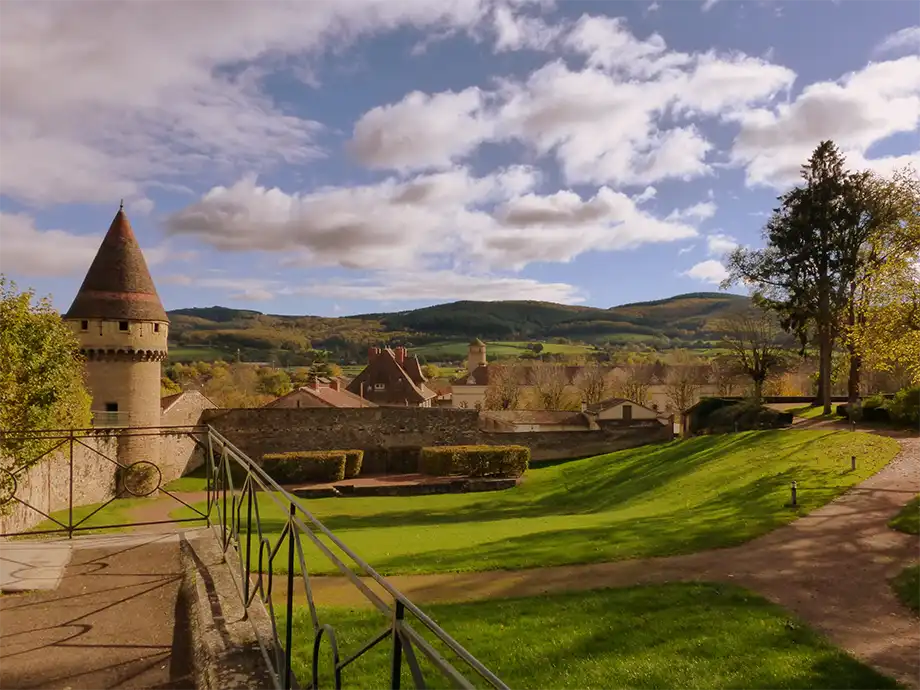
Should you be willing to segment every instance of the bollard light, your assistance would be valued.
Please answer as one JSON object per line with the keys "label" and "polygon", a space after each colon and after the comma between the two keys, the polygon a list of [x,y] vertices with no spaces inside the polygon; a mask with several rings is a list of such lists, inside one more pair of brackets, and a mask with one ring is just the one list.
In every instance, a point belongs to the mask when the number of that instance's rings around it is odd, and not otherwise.
{"label": "bollard light", "polygon": [[796,507],[797,503],[797,482],[792,480],[791,487],[791,505]]}
{"label": "bollard light", "polygon": [[851,457],[851,470],[855,470],[856,468],[856,456],[854,455],[852,456]]}

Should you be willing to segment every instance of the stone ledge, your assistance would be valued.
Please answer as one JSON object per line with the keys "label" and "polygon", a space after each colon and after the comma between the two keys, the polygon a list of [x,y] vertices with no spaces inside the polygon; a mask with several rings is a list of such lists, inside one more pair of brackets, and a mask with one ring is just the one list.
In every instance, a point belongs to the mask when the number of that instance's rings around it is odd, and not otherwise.
{"label": "stone ledge", "polygon": [[[224,690],[269,689],[274,687],[267,660],[272,654],[271,622],[264,606],[257,597],[250,607],[248,619],[240,595],[240,578],[229,563],[224,562],[219,542],[213,530],[207,529],[180,538],[180,562],[182,566],[182,579],[180,594],[189,611],[196,690]],[[231,549],[227,555],[230,562],[237,555]]]}

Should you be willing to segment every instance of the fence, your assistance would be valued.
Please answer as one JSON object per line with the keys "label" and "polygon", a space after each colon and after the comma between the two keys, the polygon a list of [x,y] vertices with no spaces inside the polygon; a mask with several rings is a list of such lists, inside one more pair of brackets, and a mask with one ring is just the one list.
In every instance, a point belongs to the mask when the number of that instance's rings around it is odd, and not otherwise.
{"label": "fence", "polygon": [[[475,688],[471,678],[488,687],[506,689],[506,685],[444,630],[341,541],[331,531],[226,438],[211,427],[183,430],[193,435],[205,454],[206,508],[202,511],[163,487],[160,475],[155,487],[126,492],[130,495],[151,495],[160,491],[193,511],[194,517],[174,522],[205,521],[217,534],[228,565],[238,569],[238,593],[248,615],[252,606],[265,607],[271,621],[271,640],[259,642],[275,688],[319,687],[321,646],[325,640],[332,652],[331,675],[336,689],[341,688],[343,672],[354,662],[382,644],[387,646],[389,687],[399,690],[406,669],[415,688],[429,687],[425,672],[433,670],[454,687]],[[349,581],[381,617],[380,629],[345,658],[341,656],[335,627],[321,618],[323,611],[316,606],[311,587],[305,541]],[[85,431],[42,435],[49,448],[33,462],[69,444],[70,488],[67,523],[38,511],[58,527],[40,533],[65,532],[70,536],[84,529],[103,529],[155,524],[173,521],[87,525],[87,521],[116,499],[114,495],[78,521],[74,522],[74,446],[81,445],[96,453],[85,441]],[[303,590],[309,612],[312,655],[309,680],[295,678],[292,660],[294,641],[295,628],[294,591],[298,581]],[[0,505],[17,500],[17,471],[2,469],[0,476],[8,478],[0,492]],[[284,586],[280,606],[273,595],[275,558],[285,558]],[[163,434],[162,430],[117,430],[108,433],[132,437]],[[131,476],[131,468],[147,461],[126,464],[107,456],[125,478]],[[28,437],[0,432],[0,440],[7,444]],[[262,518],[267,506],[286,517],[279,523],[276,518]]]}

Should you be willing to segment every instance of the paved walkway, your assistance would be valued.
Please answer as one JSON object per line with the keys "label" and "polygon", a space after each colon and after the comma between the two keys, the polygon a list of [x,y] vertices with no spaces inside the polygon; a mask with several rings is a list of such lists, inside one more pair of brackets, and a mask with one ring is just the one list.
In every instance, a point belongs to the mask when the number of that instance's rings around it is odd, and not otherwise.
{"label": "paved walkway", "polygon": [[[16,576],[23,587],[42,587],[35,592],[0,596],[0,688],[65,688],[69,690],[111,688],[194,688],[186,612],[179,606],[178,593],[181,575],[177,534],[169,535],[126,535],[76,538],[71,542],[8,542],[0,546],[8,577]],[[28,568],[37,556],[44,559],[44,568],[36,572]],[[39,553],[56,553],[52,562]]]}

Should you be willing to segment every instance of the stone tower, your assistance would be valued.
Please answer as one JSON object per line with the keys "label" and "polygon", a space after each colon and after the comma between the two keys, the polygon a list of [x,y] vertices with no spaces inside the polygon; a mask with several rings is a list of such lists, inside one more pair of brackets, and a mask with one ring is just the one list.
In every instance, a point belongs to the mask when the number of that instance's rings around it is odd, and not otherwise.
{"label": "stone tower", "polygon": [[[87,384],[92,397],[92,409],[96,426],[156,427],[160,424],[161,362],[167,354],[168,318],[158,296],[142,253],[124,210],[120,207],[92,263],[76,297],[64,318],[71,326],[80,340],[82,353],[86,358]],[[125,464],[145,460],[158,464],[159,450],[155,437],[137,437],[123,436],[118,445],[118,460]]]}
{"label": "stone tower", "polygon": [[478,337],[470,342],[468,351],[467,366],[468,371],[472,373],[478,366],[487,364],[486,345]]}

